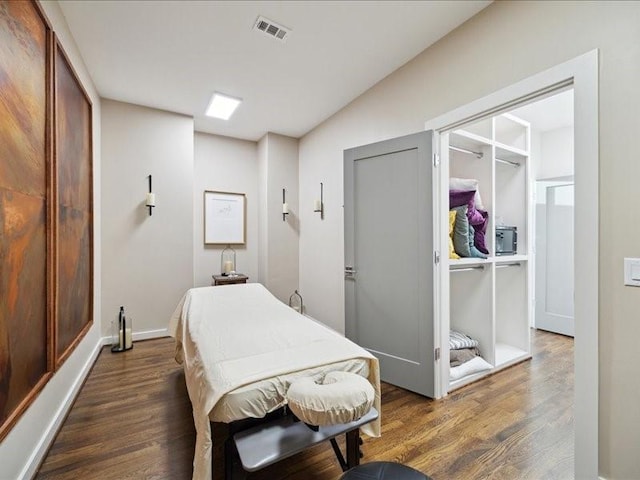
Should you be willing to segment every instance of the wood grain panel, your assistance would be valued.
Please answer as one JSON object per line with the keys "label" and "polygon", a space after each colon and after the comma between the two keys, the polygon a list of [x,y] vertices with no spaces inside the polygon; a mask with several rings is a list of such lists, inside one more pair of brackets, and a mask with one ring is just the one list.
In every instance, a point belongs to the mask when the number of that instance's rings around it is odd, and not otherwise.
{"label": "wood grain panel", "polygon": [[55,154],[57,206],[56,246],[57,259],[56,266],[56,311],[55,336],[56,368],[65,360],[90,326],[93,319],[93,262],[92,183],[92,142],[91,103],[75,74],[60,45],[56,43],[55,68],[55,107],[56,143]]}
{"label": "wood grain panel", "polygon": [[50,103],[49,78],[50,30],[37,5],[32,2],[13,2],[1,0],[0,5],[0,441],[43,385],[49,370],[48,354],[49,348],[47,279],[49,275],[47,226],[49,222],[47,197],[49,160],[48,114]]}
{"label": "wood grain panel", "polygon": [[0,187],[44,198],[46,185],[45,155],[46,101],[47,29],[34,5],[30,2],[14,2],[2,0],[0,6]]}
{"label": "wood grain panel", "polygon": [[47,370],[46,253],[45,218],[45,199],[16,192],[0,189],[0,262],[1,268],[0,289],[3,293],[0,297],[0,401],[0,423],[3,423],[35,386]]}
{"label": "wood grain panel", "polygon": [[82,211],[90,211],[92,194],[91,181],[92,152],[91,147],[91,103],[68,60],[59,42],[56,46],[55,73],[56,159],[58,199],[60,205],[73,208]]}
{"label": "wood grain panel", "polygon": [[[405,463],[438,479],[474,480],[479,479],[573,479],[573,339],[544,332],[533,332],[533,359],[460,389],[441,400],[432,400],[387,384],[382,385],[382,437],[377,439],[364,438],[364,461],[385,460]],[[115,355],[104,349],[39,472],[36,479],[191,479],[195,438],[192,414],[181,367],[174,362],[174,342],[171,338],[136,343],[134,350]],[[342,474],[328,442],[248,476],[249,480],[336,480]]]}
{"label": "wood grain panel", "polygon": [[59,205],[58,244],[61,251],[58,257],[58,293],[57,352],[60,362],[65,353],[92,319],[91,302],[92,295],[91,254],[91,222],[90,213]]}

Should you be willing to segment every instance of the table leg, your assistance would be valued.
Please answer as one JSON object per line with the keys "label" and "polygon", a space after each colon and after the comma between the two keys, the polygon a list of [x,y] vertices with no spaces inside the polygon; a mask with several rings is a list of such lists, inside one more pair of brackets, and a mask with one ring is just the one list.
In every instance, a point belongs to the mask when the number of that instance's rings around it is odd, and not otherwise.
{"label": "table leg", "polygon": [[211,422],[212,432],[212,480],[231,480],[227,463],[232,463],[230,459],[227,458],[228,449],[226,445],[231,438],[229,424],[218,422]]}
{"label": "table leg", "polygon": [[352,468],[360,464],[360,432],[359,428],[356,428],[346,433],[346,447],[347,467]]}

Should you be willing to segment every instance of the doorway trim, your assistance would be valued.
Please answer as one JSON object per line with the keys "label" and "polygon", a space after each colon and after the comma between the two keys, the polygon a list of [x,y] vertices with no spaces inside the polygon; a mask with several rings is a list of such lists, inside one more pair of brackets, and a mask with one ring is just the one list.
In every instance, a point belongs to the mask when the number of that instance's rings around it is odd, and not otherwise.
{"label": "doorway trim", "polygon": [[[598,339],[599,217],[598,59],[598,50],[596,49],[525,79],[426,122],[424,130],[433,130],[437,135],[458,125],[500,112],[571,85],[574,90],[574,158],[580,159],[574,163],[575,193],[575,212],[574,225],[575,237],[579,242],[574,241],[575,263],[574,269],[575,285],[575,321],[574,366],[575,372],[574,417],[575,426],[574,449],[575,478],[598,478],[598,380],[599,376]],[[434,303],[437,309],[444,298]],[[442,222],[435,218],[437,226]],[[436,141],[436,149],[441,148]]]}

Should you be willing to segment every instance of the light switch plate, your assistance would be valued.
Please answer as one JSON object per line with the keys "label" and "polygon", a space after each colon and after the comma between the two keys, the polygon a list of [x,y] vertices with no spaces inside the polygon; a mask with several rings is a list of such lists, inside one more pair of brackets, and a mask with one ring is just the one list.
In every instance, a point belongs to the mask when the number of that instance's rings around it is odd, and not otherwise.
{"label": "light switch plate", "polygon": [[630,286],[640,286],[640,258],[624,258],[624,284]]}

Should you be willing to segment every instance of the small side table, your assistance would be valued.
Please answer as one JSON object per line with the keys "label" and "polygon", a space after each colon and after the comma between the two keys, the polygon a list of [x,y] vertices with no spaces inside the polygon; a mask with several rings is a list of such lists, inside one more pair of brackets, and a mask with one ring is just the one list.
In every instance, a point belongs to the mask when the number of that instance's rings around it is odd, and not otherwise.
{"label": "small side table", "polygon": [[221,275],[212,275],[213,280],[212,285],[215,286],[235,284],[246,284],[249,277],[243,274],[236,274],[232,276],[230,275],[225,276]]}

